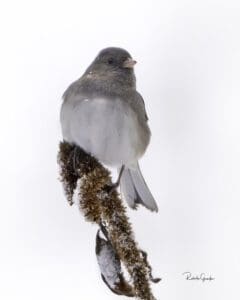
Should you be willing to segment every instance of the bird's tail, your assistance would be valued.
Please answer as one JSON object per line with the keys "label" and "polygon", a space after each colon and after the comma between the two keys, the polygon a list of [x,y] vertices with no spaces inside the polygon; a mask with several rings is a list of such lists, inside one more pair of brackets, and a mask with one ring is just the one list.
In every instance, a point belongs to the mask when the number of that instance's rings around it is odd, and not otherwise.
{"label": "bird's tail", "polygon": [[153,211],[157,212],[158,208],[156,202],[153,197],[141,173],[138,163],[133,167],[135,168],[129,168],[125,167],[122,174],[120,182],[120,189],[123,196],[127,202],[130,207],[134,209],[138,203],[144,206],[150,210]]}

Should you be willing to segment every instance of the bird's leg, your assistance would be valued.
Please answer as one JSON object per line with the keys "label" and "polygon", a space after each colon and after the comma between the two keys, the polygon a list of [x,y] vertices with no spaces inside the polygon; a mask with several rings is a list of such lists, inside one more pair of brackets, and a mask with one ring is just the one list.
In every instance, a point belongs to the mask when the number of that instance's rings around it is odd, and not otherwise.
{"label": "bird's leg", "polygon": [[124,165],[121,166],[123,167],[121,167],[117,181],[113,184],[115,187],[118,187],[120,183],[121,177],[124,170]]}
{"label": "bird's leg", "polygon": [[121,177],[124,170],[124,165],[122,165],[122,166],[119,173],[117,181],[111,185],[110,185],[105,188],[110,195],[114,190],[116,190],[120,183]]}

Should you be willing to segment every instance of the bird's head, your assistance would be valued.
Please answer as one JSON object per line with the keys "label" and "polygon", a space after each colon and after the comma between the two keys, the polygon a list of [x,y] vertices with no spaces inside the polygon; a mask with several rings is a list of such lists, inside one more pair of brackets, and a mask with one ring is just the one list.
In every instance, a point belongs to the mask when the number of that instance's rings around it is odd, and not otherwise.
{"label": "bird's head", "polygon": [[109,47],[101,50],[95,59],[85,72],[85,75],[91,74],[95,74],[101,76],[101,78],[105,78],[106,80],[110,80],[132,82],[133,86],[135,84],[134,65],[136,64],[136,61],[132,59],[131,55],[125,50],[121,48],[113,47]]}

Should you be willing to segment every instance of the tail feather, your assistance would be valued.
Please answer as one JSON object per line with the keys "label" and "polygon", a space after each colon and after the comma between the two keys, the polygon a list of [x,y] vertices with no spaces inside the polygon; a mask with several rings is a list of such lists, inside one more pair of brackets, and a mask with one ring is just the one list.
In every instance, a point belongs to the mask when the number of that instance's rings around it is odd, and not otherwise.
{"label": "tail feather", "polygon": [[130,170],[126,168],[124,168],[121,178],[120,183],[120,189],[122,194],[130,207],[134,209],[136,208],[136,191],[134,187],[134,184],[131,177]]}
{"label": "tail feather", "polygon": [[136,204],[140,204],[152,211],[158,211],[158,208],[156,202],[153,197],[141,173],[138,163],[133,167],[135,168],[125,168],[122,174],[120,185],[121,192],[123,195],[128,204],[131,208],[136,208]]}

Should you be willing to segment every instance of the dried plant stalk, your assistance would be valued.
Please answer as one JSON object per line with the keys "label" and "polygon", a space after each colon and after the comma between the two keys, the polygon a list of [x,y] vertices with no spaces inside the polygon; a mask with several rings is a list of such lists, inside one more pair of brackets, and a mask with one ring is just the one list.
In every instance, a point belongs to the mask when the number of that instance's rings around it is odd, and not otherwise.
{"label": "dried plant stalk", "polygon": [[58,159],[61,169],[60,173],[66,195],[70,204],[72,203],[73,193],[77,186],[78,179],[80,179],[79,192],[79,205],[87,221],[93,222],[99,224],[103,223],[107,229],[109,237],[113,246],[121,261],[125,266],[130,275],[134,289],[136,298],[146,300],[151,300],[155,299],[151,291],[149,280],[149,266],[141,251],[138,247],[134,237],[132,227],[126,213],[126,209],[123,205],[121,199],[116,191],[109,193],[106,187],[112,184],[111,177],[109,171],[102,166],[95,158],[89,155],[81,149],[71,145],[65,142],[61,142]]}

